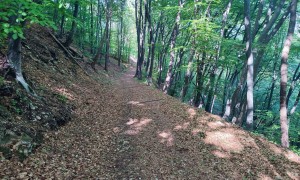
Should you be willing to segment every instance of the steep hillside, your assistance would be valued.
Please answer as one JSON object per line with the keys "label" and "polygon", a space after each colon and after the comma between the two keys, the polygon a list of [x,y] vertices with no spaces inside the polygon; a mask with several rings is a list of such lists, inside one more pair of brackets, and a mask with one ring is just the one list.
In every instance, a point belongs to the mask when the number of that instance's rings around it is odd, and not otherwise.
{"label": "steep hillside", "polygon": [[[26,95],[13,81],[5,82],[13,90],[9,96],[1,97],[1,106],[6,115],[1,114],[2,139],[8,138],[7,142],[2,143],[7,150],[18,150],[32,142],[40,145],[33,154],[20,163],[18,156],[7,159],[2,158],[0,165],[0,177],[4,179],[16,178],[21,179],[45,179],[49,178],[60,179],[205,179],[300,179],[300,158],[293,153],[269,142],[263,138],[247,132],[215,116],[181,103],[177,100],[164,94],[158,90],[133,80],[134,67],[129,67],[125,73],[111,61],[109,73],[103,72],[99,66],[96,73],[81,62],[79,65],[65,55],[64,50],[53,40],[46,28],[34,27],[30,32],[24,44],[24,73],[39,98]],[[44,135],[44,140],[42,144],[35,139],[37,132]],[[1,153],[9,158],[9,153]],[[15,108],[19,108],[23,112],[18,112]]]}
{"label": "steep hillside", "polygon": [[[23,73],[26,79],[37,96],[31,95],[25,92],[21,85],[17,84],[9,72],[5,79],[1,80],[0,93],[0,151],[5,158],[9,159],[15,155],[22,159],[29,155],[38,146],[43,142],[43,133],[52,130],[57,130],[60,126],[64,125],[73,118],[75,107],[73,103],[75,94],[72,90],[74,85],[84,82],[88,83],[91,79],[85,73],[80,66],[84,67],[83,59],[80,61],[81,65],[74,62],[57,43],[50,34],[48,29],[38,26],[34,26],[28,30],[26,40],[22,43]],[[108,82],[107,77],[101,74],[94,78],[102,79],[102,82]],[[3,55],[7,51],[3,49],[1,51]],[[94,71],[90,70],[91,78],[93,75]],[[3,62],[6,56],[2,55]],[[87,66],[85,71],[89,70]]]}

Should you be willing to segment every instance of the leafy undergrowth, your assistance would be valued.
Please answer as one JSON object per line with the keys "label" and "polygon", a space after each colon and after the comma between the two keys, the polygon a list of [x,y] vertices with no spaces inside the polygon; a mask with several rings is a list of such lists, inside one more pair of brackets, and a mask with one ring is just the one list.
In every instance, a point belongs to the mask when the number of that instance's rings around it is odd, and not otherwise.
{"label": "leafy undergrowth", "polygon": [[[10,160],[1,159],[0,168],[0,177],[6,179],[14,178],[25,179],[45,179],[49,178],[60,179],[196,179],[300,179],[300,160],[298,156],[273,144],[258,136],[253,135],[222,120],[218,117],[183,104],[171,97],[165,95],[159,91],[133,80],[134,68],[129,68],[126,73],[116,66],[116,62],[112,58],[109,73],[102,71],[102,67],[97,66],[97,74],[89,68],[85,70],[91,75],[86,75],[79,67],[71,62],[51,39],[43,29],[35,28],[41,41],[48,47],[53,47],[58,57],[57,63],[43,63],[37,58],[27,58],[31,56],[25,54],[25,74],[38,94],[48,100],[54,98],[57,102],[70,105],[72,112],[71,121],[56,131],[45,131],[44,136],[44,142],[36,151],[21,163],[14,155]],[[28,47],[33,48],[30,42],[27,42]]]}

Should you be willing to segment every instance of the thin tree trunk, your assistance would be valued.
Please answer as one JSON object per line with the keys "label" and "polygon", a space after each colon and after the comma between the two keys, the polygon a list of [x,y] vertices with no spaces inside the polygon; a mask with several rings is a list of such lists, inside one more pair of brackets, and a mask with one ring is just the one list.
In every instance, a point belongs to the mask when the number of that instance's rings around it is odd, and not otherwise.
{"label": "thin tree trunk", "polygon": [[281,68],[280,73],[281,71],[280,92],[280,115],[281,135],[281,145],[286,148],[290,147],[289,146],[289,137],[288,133],[289,129],[289,123],[287,115],[287,108],[286,104],[287,92],[288,70],[288,57],[291,45],[295,27],[296,21],[297,0],[292,0],[292,3],[290,11],[290,21],[287,35],[282,52],[281,57]]}
{"label": "thin tree trunk", "polygon": [[[158,33],[160,26],[160,24],[161,18],[157,24],[155,38],[154,37],[154,29],[152,23],[152,19],[151,14],[152,12],[151,1],[149,1],[148,19],[148,23],[150,30],[150,42],[151,52],[148,53],[152,54],[150,56],[150,65],[147,76],[148,80],[148,82],[152,83],[152,74],[154,63],[155,49],[155,45],[158,37]],[[162,14],[160,14],[161,16],[162,18]]]}
{"label": "thin tree trunk", "polygon": [[58,37],[61,38],[63,37],[64,31],[65,18],[65,14],[63,14],[61,18],[60,29],[60,31]]}
{"label": "thin tree trunk", "polygon": [[300,63],[299,63],[295,71],[294,72],[294,73],[290,87],[288,92],[287,97],[286,104],[288,109],[289,106],[288,106],[290,98],[292,95],[294,91],[296,83],[299,79],[300,77],[300,72],[298,72],[300,67]]}
{"label": "thin tree trunk", "polygon": [[[101,13],[100,14],[101,9],[100,0],[98,0],[98,16],[97,25],[98,27],[97,32],[98,30],[97,35],[98,47],[97,52],[94,58],[93,57],[93,62],[91,64],[92,67],[95,71],[95,66],[97,63],[101,58],[101,56],[103,48],[105,37],[105,30],[103,34],[103,32],[101,22],[102,22]],[[100,43],[99,40],[99,32],[100,30],[101,38]]]}
{"label": "thin tree trunk", "polygon": [[300,98],[300,90],[299,90],[296,100],[294,103],[293,107],[291,108],[290,115],[294,114],[294,112],[295,112],[299,102]]}
{"label": "thin tree trunk", "polygon": [[53,16],[53,21],[55,24],[56,25],[57,25],[58,17],[58,12],[59,0],[55,0],[54,4],[55,2],[55,4]]}
{"label": "thin tree trunk", "polygon": [[94,17],[93,10],[93,1],[91,1],[90,4],[90,17],[91,15],[90,24],[90,29],[91,27],[90,32],[90,51],[92,55],[94,52],[94,26],[93,22],[94,24],[93,15]]}
{"label": "thin tree trunk", "polygon": [[97,0],[97,12],[96,27],[96,44],[97,48],[99,45],[100,39],[99,41],[100,37],[100,27],[101,21],[100,22],[101,17],[100,19],[101,13],[101,7],[100,2],[101,4],[100,0]]}
{"label": "thin tree trunk", "polygon": [[200,104],[204,105],[203,101],[204,103],[202,96],[203,88],[204,78],[203,74],[204,75],[203,69],[204,67],[204,62],[206,58],[206,53],[205,48],[202,54],[201,61],[200,63],[200,57],[198,57],[197,62],[197,70],[196,81],[196,85],[194,95],[194,105],[195,107],[199,107]]}
{"label": "thin tree trunk", "polygon": [[[195,29],[193,29],[193,37],[191,51],[190,56],[188,60],[188,65],[186,73],[184,77],[184,84],[182,88],[181,95],[181,101],[184,102],[185,97],[188,91],[188,89],[190,82],[190,78],[192,74],[192,66],[195,53]],[[199,1],[198,0],[194,0],[195,5],[194,6],[194,17],[192,18],[196,19],[197,9],[197,5],[195,4]]]}
{"label": "thin tree trunk", "polygon": [[107,71],[108,69],[109,56],[110,44],[110,19],[111,13],[110,0],[106,0],[106,27],[105,32],[106,42],[106,46],[105,63],[104,70]]}
{"label": "thin tree trunk", "polygon": [[250,0],[244,0],[244,12],[245,22],[244,20],[245,26],[245,32],[246,48],[247,68],[247,110],[246,123],[247,129],[252,130],[253,128],[253,113],[254,109],[253,92],[254,83],[253,78],[253,62],[252,43],[251,31],[250,12]]}
{"label": "thin tree trunk", "polygon": [[[259,71],[260,64],[263,58],[264,52],[265,54],[265,47],[270,41],[277,33],[280,28],[283,24],[285,20],[289,13],[290,6],[288,7],[286,12],[282,14],[281,18],[278,19],[282,11],[282,10],[285,0],[280,0],[276,9],[270,19],[266,24],[262,30],[260,35],[258,38],[257,42],[260,47],[255,58],[253,76],[254,82]],[[241,96],[245,96],[246,98],[246,94],[243,95],[241,89],[245,87],[246,85],[246,79],[247,73],[246,69],[247,63],[246,65],[243,69],[243,72],[239,81],[238,85],[235,90],[232,97],[231,110],[230,115],[231,113],[231,117],[235,117],[236,113],[236,107],[237,107],[242,104],[241,103]],[[272,3],[272,1],[269,2]],[[252,38],[255,39],[255,37]],[[274,27],[273,29],[271,28]]]}
{"label": "thin tree trunk", "polygon": [[[76,21],[77,20],[73,20],[71,29],[67,38],[64,44],[64,46],[69,47],[72,42],[73,42],[73,38],[76,30]],[[77,1],[79,0],[75,1],[74,7],[73,18],[76,19],[78,16],[79,5],[79,1]]]}
{"label": "thin tree trunk", "polygon": [[[145,31],[145,23],[147,22],[143,22],[147,20],[143,16],[142,0],[135,0],[135,10],[136,24],[137,34],[138,52],[138,57],[137,61],[136,72],[134,77],[138,77],[140,80],[142,77],[142,67],[144,59],[144,42],[145,35],[144,37]],[[139,4],[139,9],[138,7]]]}
{"label": "thin tree trunk", "polygon": [[124,8],[125,4],[124,0],[122,0],[121,5],[121,9],[120,24],[120,34],[118,36],[118,66],[122,65],[121,64],[122,58],[122,52],[124,44],[123,37],[123,22]]}
{"label": "thin tree trunk", "polygon": [[273,72],[272,83],[271,87],[270,91],[271,90],[269,95],[267,107],[267,110],[271,110],[271,105],[274,91],[275,87],[276,79],[277,79],[276,74],[276,63],[277,65],[276,61],[274,65]]}
{"label": "thin tree trunk", "polygon": [[222,25],[220,33],[220,37],[221,39],[218,43],[217,45],[215,61],[210,75],[211,84],[210,86],[210,90],[208,94],[207,101],[205,109],[207,112],[211,112],[212,102],[215,93],[214,91],[215,87],[215,83],[217,71],[218,69],[217,64],[219,60],[221,49],[222,41],[224,37],[224,32],[228,16],[229,13],[231,8],[232,2],[232,0],[229,0],[229,1],[226,8],[225,12],[223,14]]}
{"label": "thin tree trunk", "polygon": [[171,80],[173,67],[175,58],[175,50],[174,50],[178,33],[179,27],[180,18],[182,5],[181,0],[178,0],[179,8],[180,8],[177,14],[175,24],[171,35],[170,52],[170,58],[167,75],[165,81],[164,88],[163,86],[163,91],[166,95],[167,94],[171,84]]}
{"label": "thin tree trunk", "polygon": [[104,41],[106,38],[106,33],[105,31],[101,38],[101,40],[99,46],[99,47],[95,56],[93,59],[93,62],[91,64],[92,68],[95,69],[95,65],[97,64],[98,60],[99,60],[101,59],[102,51],[104,43]]}

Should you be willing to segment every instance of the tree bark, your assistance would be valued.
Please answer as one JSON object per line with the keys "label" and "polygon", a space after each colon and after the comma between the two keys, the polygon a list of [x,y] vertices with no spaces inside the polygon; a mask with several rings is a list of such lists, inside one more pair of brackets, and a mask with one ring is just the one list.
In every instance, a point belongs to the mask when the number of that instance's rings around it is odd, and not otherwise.
{"label": "tree bark", "polygon": [[300,89],[298,93],[298,94],[293,106],[290,111],[290,115],[294,114],[294,112],[295,112],[299,102],[300,98]]}
{"label": "tree bark", "polygon": [[110,27],[111,11],[111,4],[110,6],[111,0],[105,0],[106,2],[106,27],[105,31],[106,45],[105,62],[104,70],[107,71],[108,71],[109,54],[110,48]]}
{"label": "tree bark", "polygon": [[53,16],[53,21],[55,24],[56,25],[57,24],[58,16],[58,12],[59,0],[55,0],[54,2],[55,4]]}
{"label": "tree bark", "polygon": [[253,90],[254,85],[253,76],[253,62],[252,43],[251,31],[250,12],[250,0],[244,0],[244,13],[245,21],[244,20],[245,27],[245,32],[246,48],[247,68],[247,108],[246,123],[247,129],[252,130],[253,128],[253,113],[254,109]]}
{"label": "tree bark", "polygon": [[[280,28],[283,24],[288,15],[290,10],[290,6],[285,9],[287,9],[282,15],[279,19],[279,17],[282,11],[282,9],[284,5],[285,0],[281,0],[276,4],[278,4],[272,16],[268,17],[270,20],[266,22],[264,27],[261,32],[258,38],[257,43],[260,47],[257,51],[257,55],[255,57],[254,67],[253,78],[255,82],[255,80],[259,71],[259,68],[265,52],[266,46],[277,33]],[[241,75],[241,77],[232,97],[231,110],[230,115],[231,113],[231,117],[235,117],[236,113],[236,108],[234,107],[239,107],[240,104],[241,106],[241,99],[246,97],[246,95],[246,94],[241,93],[243,92],[241,88],[245,88],[243,87],[246,86],[246,80],[247,72],[245,67],[247,67],[247,61],[246,61],[244,69],[243,67],[243,72]],[[253,39],[257,39],[254,36]],[[240,96],[245,96],[245,97],[240,98],[242,97]],[[272,3],[272,1],[269,2]]]}
{"label": "tree bark", "polygon": [[[136,22],[137,36],[138,52],[138,56],[136,70],[134,77],[138,77],[138,79],[142,79],[142,67],[144,59],[144,55],[145,49],[144,48],[145,37],[146,19],[144,18],[147,18],[143,16],[143,10],[142,6],[143,2],[142,0],[135,0],[135,12]],[[146,4],[146,1],[145,2]]]}
{"label": "tree bark", "polygon": [[[188,65],[187,70],[184,77],[184,84],[182,88],[181,95],[181,101],[184,102],[185,97],[188,91],[189,83],[190,85],[190,80],[192,73],[192,68],[194,56],[196,51],[195,50],[195,42],[196,44],[195,35],[195,28],[193,28],[193,35],[192,45],[190,53],[190,56],[188,60]],[[197,10],[197,6],[195,3],[194,8],[194,17],[192,18],[196,19]],[[198,2],[198,0],[194,0],[194,3]]]}
{"label": "tree bark", "polygon": [[[150,65],[147,76],[148,80],[148,82],[151,82],[152,84],[152,75],[154,63],[155,49],[156,42],[158,37],[159,27],[160,29],[160,24],[162,19],[160,17],[160,19],[156,26],[157,26],[156,28],[155,39],[154,36],[154,31],[152,23],[151,12],[152,12],[151,1],[149,3],[149,9],[148,20],[149,28],[151,28],[150,33],[150,40],[151,46],[150,44],[151,50],[152,51],[148,53],[152,54],[150,56]],[[161,16],[162,18],[162,14],[160,14]]]}
{"label": "tree bark", "polygon": [[288,107],[290,98],[292,95],[294,91],[296,83],[300,78],[300,72],[298,72],[300,67],[300,63],[299,63],[295,71],[294,72],[291,84],[287,95],[286,103],[287,109]]}
{"label": "tree bark", "polygon": [[[8,45],[8,49],[7,58],[9,66],[13,69],[16,77],[15,77],[17,81],[18,82],[23,86],[27,93],[31,93],[32,95],[36,96],[35,92],[32,90],[26,81],[23,76],[22,69],[22,54],[21,56],[22,48],[21,39],[22,38],[18,37],[15,39],[14,40],[13,35],[14,34],[10,33],[8,39],[9,40]],[[12,26],[17,24],[18,25],[22,28],[25,26],[26,21],[24,21],[21,23],[17,23],[17,16],[12,16],[9,18],[9,22]]]}
{"label": "tree bark", "polygon": [[20,38],[17,38],[15,41],[11,36],[9,39],[9,44],[8,53],[7,58],[8,56],[8,61],[10,65],[14,70],[16,75],[16,79],[25,89],[28,93],[31,93],[30,88],[23,76],[22,72],[21,57],[21,47],[22,47]]}
{"label": "tree bark", "polygon": [[203,67],[204,69],[204,62],[206,58],[206,53],[205,48],[202,54],[201,61],[199,56],[198,58],[197,61],[197,68],[196,81],[196,85],[194,95],[194,106],[199,108],[200,104],[204,105],[204,101],[202,95],[203,90],[204,76]]}
{"label": "tree bark", "polygon": [[179,27],[180,18],[182,5],[181,0],[178,0],[179,10],[177,14],[175,24],[171,35],[170,52],[170,58],[167,75],[165,81],[165,83],[163,89],[164,94],[167,94],[171,84],[171,79],[173,71],[172,72],[175,58],[175,50],[174,50],[178,33]]}
{"label": "tree bark", "polygon": [[277,63],[274,64],[273,72],[272,83],[269,96],[267,106],[267,110],[271,110],[271,105],[274,91],[275,87],[276,79],[277,79],[276,70]]}
{"label": "tree bark", "polygon": [[61,18],[60,29],[60,31],[58,37],[61,38],[63,37],[64,31],[65,18],[65,14],[63,14]]}
{"label": "tree bark", "polygon": [[91,15],[90,24],[90,51],[92,55],[94,52],[94,23],[93,16],[94,18],[93,7],[93,1],[91,0],[90,3],[90,17]]}
{"label": "tree bark", "polygon": [[[76,20],[73,20],[71,29],[64,44],[65,47],[69,47],[72,42],[73,42],[73,38],[76,31]],[[79,1],[77,1],[79,0],[75,1],[74,6],[73,18],[76,19],[78,17],[79,5]]]}
{"label": "tree bark", "polygon": [[286,104],[287,92],[288,70],[288,57],[291,45],[295,27],[296,21],[297,0],[292,0],[292,2],[290,12],[290,19],[288,31],[286,39],[284,43],[284,45],[281,56],[281,68],[280,73],[281,71],[280,92],[280,115],[281,135],[281,145],[286,148],[290,147],[289,146],[289,137],[288,133],[289,129],[289,121],[287,115],[287,108]]}
{"label": "tree bark", "polygon": [[207,101],[205,109],[207,112],[211,112],[212,110],[210,109],[214,106],[212,106],[212,101],[215,93],[214,89],[215,90],[216,77],[218,69],[217,65],[220,57],[221,47],[224,36],[224,32],[228,16],[229,13],[231,8],[232,2],[232,0],[229,0],[225,12],[223,13],[222,26],[220,32],[220,40],[217,44],[215,61],[211,72],[210,75],[210,81],[211,81],[210,85],[210,89],[208,94]]}

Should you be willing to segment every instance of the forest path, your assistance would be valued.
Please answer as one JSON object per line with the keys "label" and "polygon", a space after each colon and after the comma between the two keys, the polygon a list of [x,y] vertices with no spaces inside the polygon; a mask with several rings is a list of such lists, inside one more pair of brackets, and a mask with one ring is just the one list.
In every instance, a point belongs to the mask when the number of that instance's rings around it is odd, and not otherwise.
{"label": "forest path", "polygon": [[273,179],[277,178],[290,179],[300,179],[299,157],[272,144],[261,138],[252,135],[214,116],[186,105],[154,88],[141,83],[132,78],[135,69],[131,66],[127,72],[114,78],[103,84],[84,76],[74,79],[66,89],[75,105],[74,114],[74,119],[56,132],[48,132],[45,136],[45,143],[32,155],[22,163],[15,160],[3,162],[0,166],[4,178],[15,177],[21,179],[45,179],[49,178],[56,179],[147,179]]}
{"label": "forest path", "polygon": [[[128,71],[122,76],[116,79],[115,86],[118,92],[114,92],[115,98],[120,103],[115,107],[120,116],[112,130],[113,134],[115,152],[112,156],[114,160],[113,179],[245,179],[262,179],[275,178],[300,179],[299,157],[284,152],[274,145],[273,145],[261,138],[253,136],[237,127],[235,127],[217,117],[186,105],[154,88],[141,83],[132,78],[135,72],[135,67],[130,67]],[[288,162],[291,160],[296,161],[292,163]]]}

